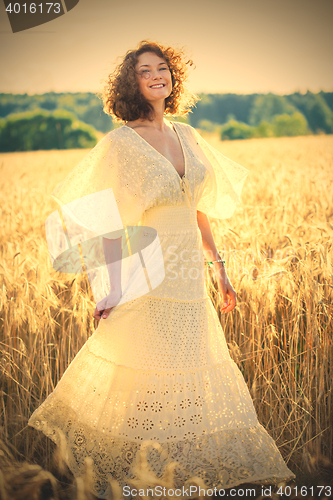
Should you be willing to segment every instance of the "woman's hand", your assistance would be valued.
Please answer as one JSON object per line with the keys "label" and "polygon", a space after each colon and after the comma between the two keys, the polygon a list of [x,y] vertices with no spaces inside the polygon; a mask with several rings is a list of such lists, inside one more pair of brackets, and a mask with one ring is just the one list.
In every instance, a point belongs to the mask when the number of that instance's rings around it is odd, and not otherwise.
{"label": "woman's hand", "polygon": [[121,298],[121,293],[118,292],[120,291],[111,291],[110,293],[99,302],[97,304],[93,317],[97,319],[98,320],[102,319],[100,318],[106,319],[110,313],[110,312],[119,302]]}
{"label": "woman's hand", "polygon": [[215,277],[218,285],[218,289],[221,296],[222,302],[220,309],[222,313],[227,313],[234,309],[236,305],[236,293],[229,281],[225,268],[221,264],[217,263],[219,264],[215,269]]}

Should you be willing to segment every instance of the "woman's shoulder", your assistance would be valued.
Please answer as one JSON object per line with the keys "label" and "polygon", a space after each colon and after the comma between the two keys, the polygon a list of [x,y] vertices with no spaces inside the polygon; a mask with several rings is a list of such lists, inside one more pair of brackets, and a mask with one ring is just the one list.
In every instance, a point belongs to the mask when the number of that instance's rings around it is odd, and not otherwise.
{"label": "woman's shoulder", "polygon": [[121,126],[114,129],[113,129],[104,135],[97,143],[95,147],[95,149],[98,145],[99,147],[108,145],[111,146],[121,145],[125,142],[131,142],[131,138],[128,134],[128,127],[124,126]]}
{"label": "woman's shoulder", "polygon": [[196,141],[197,143],[197,137],[198,133],[196,129],[190,125],[186,123],[182,122],[178,122],[174,121],[173,123],[177,125],[175,126],[180,128],[180,130],[184,133],[182,134],[188,137],[186,138],[193,139],[193,137]]}
{"label": "woman's shoulder", "polygon": [[172,121],[172,123],[176,125],[176,126],[182,128],[180,129],[188,130],[194,128],[192,127],[188,124],[184,122],[176,121]]}
{"label": "woman's shoulder", "polygon": [[183,131],[189,133],[194,134],[192,133],[197,133],[196,129],[189,124],[187,123],[174,121],[173,123]]}
{"label": "woman's shoulder", "polygon": [[112,139],[117,140],[118,138],[122,138],[126,136],[127,128],[129,128],[123,125],[122,126],[114,128],[103,137],[105,138],[106,136],[109,140]]}

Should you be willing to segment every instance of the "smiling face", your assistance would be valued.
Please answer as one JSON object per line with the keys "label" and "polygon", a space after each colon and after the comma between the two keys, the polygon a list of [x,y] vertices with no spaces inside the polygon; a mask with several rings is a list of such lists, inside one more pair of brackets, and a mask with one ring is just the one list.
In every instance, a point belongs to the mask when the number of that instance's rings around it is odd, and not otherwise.
{"label": "smiling face", "polygon": [[172,93],[172,82],[171,73],[165,60],[154,53],[150,52],[142,53],[138,58],[138,61],[135,67],[140,91],[148,102],[152,102],[167,98]]}

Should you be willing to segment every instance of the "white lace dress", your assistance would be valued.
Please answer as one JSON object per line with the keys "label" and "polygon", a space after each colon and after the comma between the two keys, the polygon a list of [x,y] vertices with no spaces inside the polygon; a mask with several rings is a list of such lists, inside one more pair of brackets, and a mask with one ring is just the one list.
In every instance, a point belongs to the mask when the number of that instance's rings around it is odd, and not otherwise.
{"label": "white lace dress", "polygon": [[273,440],[259,422],[247,387],[240,371],[230,356],[222,328],[205,286],[202,241],[196,218],[196,211],[200,210],[214,217],[229,218],[237,205],[247,170],[224,157],[210,146],[189,125],[172,123],[181,143],[185,159],[185,175],[182,180],[171,164],[131,128],[124,126],[109,133],[77,169],[66,178],[56,198],[66,203],[65,190],[74,191],[89,169],[90,180],[94,175],[93,169],[103,169],[102,158],[108,170],[115,169],[114,179],[104,178],[101,184],[113,187],[124,223],[137,223],[157,230],[164,260],[165,277],[161,284],[144,295],[115,307],[107,319],[101,319],[97,329],[72,361],[55,389],[30,417],[29,424],[47,435],[65,450],[67,463],[76,477],[84,473],[84,457],[91,457],[93,466],[93,493],[107,499],[111,487],[129,485],[153,486],[159,484],[180,488],[192,481],[208,488],[228,488],[247,482],[274,483],[295,477],[285,464]]}

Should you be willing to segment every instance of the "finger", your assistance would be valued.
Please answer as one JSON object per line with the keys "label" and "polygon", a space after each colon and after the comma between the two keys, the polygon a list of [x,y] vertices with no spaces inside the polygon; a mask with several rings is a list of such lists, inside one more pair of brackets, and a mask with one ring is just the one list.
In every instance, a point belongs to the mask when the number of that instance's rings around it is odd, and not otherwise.
{"label": "finger", "polygon": [[96,319],[100,319],[99,318],[101,314],[102,313],[98,310],[97,306],[94,312],[93,317],[95,317]]}
{"label": "finger", "polygon": [[228,298],[226,292],[221,292],[221,303],[222,303],[221,307],[224,308],[228,306]]}
{"label": "finger", "polygon": [[222,308],[221,312],[226,313],[231,311],[235,308],[236,304],[236,296],[232,295],[230,296],[229,297],[229,303],[227,307]]}
{"label": "finger", "polygon": [[102,316],[104,319],[107,318],[110,312],[113,308],[112,306],[111,308],[105,309]]}
{"label": "finger", "polygon": [[233,308],[236,304],[236,295],[237,294],[234,293],[230,294],[229,299],[229,304],[232,305],[233,305]]}
{"label": "finger", "polygon": [[229,304],[227,307],[222,309],[221,311],[222,313],[226,313],[231,311],[235,308],[235,304]]}

